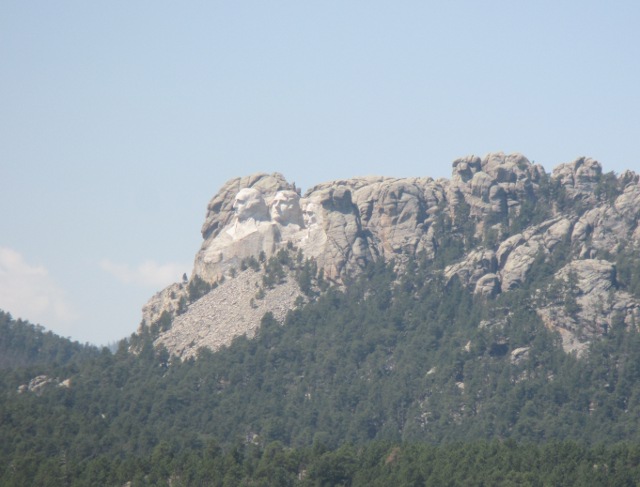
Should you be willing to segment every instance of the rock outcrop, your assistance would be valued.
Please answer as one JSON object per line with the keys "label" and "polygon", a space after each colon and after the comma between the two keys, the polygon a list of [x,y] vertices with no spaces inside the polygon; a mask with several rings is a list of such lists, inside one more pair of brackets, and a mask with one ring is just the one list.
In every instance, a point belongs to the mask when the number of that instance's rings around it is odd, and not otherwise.
{"label": "rock outcrop", "polygon": [[[185,311],[174,318],[171,328],[160,334],[156,340],[156,345],[164,345],[171,353],[179,356],[183,359],[196,356],[199,348],[204,347],[214,350],[230,344],[235,337],[242,335],[253,337],[265,313],[270,312],[277,321],[282,322],[289,310],[293,309],[297,298],[302,294],[294,278],[290,276],[282,283],[270,289],[262,287],[262,274],[251,269],[247,269],[233,278],[227,280],[188,307]],[[260,298],[256,297],[260,290],[264,290]]]}
{"label": "rock outcrop", "polygon": [[[487,222],[509,222],[519,215],[522,204],[535,196],[540,183],[546,176],[541,166],[532,164],[523,155],[488,154],[484,159],[472,156],[453,161],[453,179],[368,177],[334,181],[314,186],[301,198],[280,174],[261,174],[229,181],[210,202],[202,233],[205,240],[195,260],[194,274],[208,282],[215,282],[244,258],[262,253],[268,257],[287,245],[293,245],[304,252],[305,256],[316,259],[328,278],[338,282],[346,275],[356,272],[367,262],[381,258],[386,259],[414,255],[423,251],[433,257],[437,245],[434,226],[443,217],[460,220],[459,208],[464,205],[468,214],[462,216],[475,222],[474,235],[481,238]],[[550,238],[557,236],[562,229],[555,229]]]}
{"label": "rock outcrop", "polygon": [[[372,261],[393,259],[401,267],[408,257],[420,255],[432,260],[450,250],[442,272],[446,283],[455,277],[471,292],[486,299],[525,286],[537,265],[565,262],[565,267],[555,273],[556,282],[577,274],[580,292],[576,299],[581,310],[575,317],[567,317],[556,303],[540,308],[540,315],[548,326],[561,331],[568,351],[602,333],[602,326],[621,314],[627,324],[638,308],[634,297],[615,288],[615,269],[609,260],[623,247],[640,245],[640,177],[628,171],[619,176],[604,174],[598,161],[584,157],[556,167],[550,175],[520,154],[493,153],[481,158],[472,155],[453,161],[452,179],[364,177],[318,184],[303,195],[280,174],[257,174],[228,181],[209,203],[202,231],[204,241],[196,257],[190,283],[173,284],[153,297],[143,310],[143,327],[158,321],[164,312],[173,317],[173,326],[157,339],[180,356],[192,356],[200,345],[214,349],[228,343],[231,336],[254,333],[263,313],[270,310],[279,320],[285,319],[277,305],[269,306],[269,295],[257,305],[235,314],[238,301],[248,303],[255,293],[245,272],[232,279],[248,257],[265,261],[284,249],[300,251],[305,258],[313,259],[329,281],[340,285]],[[195,281],[218,287],[197,301],[190,298],[189,287]],[[272,298],[286,308],[301,294],[299,289],[284,287],[287,297]],[[600,283],[588,288],[587,280]],[[605,299],[610,308],[598,305]]]}
{"label": "rock outcrop", "polygon": [[183,284],[179,283],[174,283],[152,296],[142,309],[142,320],[143,326],[150,325],[157,322],[161,319],[163,313],[167,313],[171,316],[176,316],[181,310],[181,303],[187,301],[188,295],[187,287]]}
{"label": "rock outcrop", "polygon": [[541,303],[537,311],[547,327],[560,333],[565,351],[581,354],[593,338],[605,335],[616,325],[631,326],[640,321],[640,302],[629,293],[616,288],[616,270],[614,265],[607,261],[595,259],[573,260],[554,275],[555,283],[550,285],[553,289],[547,289],[551,302]]}
{"label": "rock outcrop", "polygon": [[50,377],[46,375],[39,375],[30,380],[29,383],[20,385],[16,391],[20,394],[29,392],[38,395],[42,394],[47,390],[56,387],[62,387],[67,388],[71,387],[71,380],[67,379],[60,381],[59,379]]}

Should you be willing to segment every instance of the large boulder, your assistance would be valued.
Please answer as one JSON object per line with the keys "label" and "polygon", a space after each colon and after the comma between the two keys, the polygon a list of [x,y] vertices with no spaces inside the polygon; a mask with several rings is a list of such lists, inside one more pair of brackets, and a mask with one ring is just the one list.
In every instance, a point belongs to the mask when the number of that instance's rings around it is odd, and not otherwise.
{"label": "large boulder", "polygon": [[[486,249],[478,249],[469,253],[464,260],[447,267],[444,272],[445,282],[449,283],[454,276],[458,278],[463,286],[467,287],[472,290],[477,289],[480,294],[493,294],[496,290],[495,286],[497,277],[495,273],[497,270],[497,260],[494,252]],[[482,280],[482,284],[478,288],[478,283]],[[492,277],[485,278],[487,275]]]}

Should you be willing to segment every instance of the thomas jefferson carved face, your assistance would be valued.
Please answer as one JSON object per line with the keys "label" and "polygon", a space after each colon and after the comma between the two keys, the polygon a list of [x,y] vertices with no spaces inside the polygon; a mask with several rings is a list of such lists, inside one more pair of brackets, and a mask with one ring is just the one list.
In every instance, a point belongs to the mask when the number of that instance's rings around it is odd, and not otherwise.
{"label": "thomas jefferson carved face", "polygon": [[261,193],[257,190],[253,188],[244,188],[237,194],[233,205],[238,221],[241,222],[252,218],[256,220],[268,220],[268,210]]}
{"label": "thomas jefferson carved face", "polygon": [[282,225],[286,225],[290,223],[296,224],[302,226],[303,224],[302,212],[300,206],[300,197],[296,192],[287,190],[277,192],[271,204],[271,218]]}

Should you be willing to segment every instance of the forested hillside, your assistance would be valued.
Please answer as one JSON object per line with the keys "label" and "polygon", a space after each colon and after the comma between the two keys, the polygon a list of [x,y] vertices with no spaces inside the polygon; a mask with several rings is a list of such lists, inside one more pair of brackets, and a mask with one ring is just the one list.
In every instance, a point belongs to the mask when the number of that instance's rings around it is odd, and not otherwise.
{"label": "forested hillside", "polygon": [[70,342],[2,312],[0,318],[0,485],[637,485],[640,481],[640,252],[640,178],[632,173],[604,174],[596,161],[582,158],[547,174],[521,156],[494,155],[455,161],[453,180],[364,178],[317,186],[301,199],[279,174],[232,179],[210,203],[203,231],[205,241],[195,260],[201,272],[156,294],[145,307],[142,325],[113,352]]}
{"label": "forested hillside", "polygon": [[10,313],[0,310],[0,369],[20,367],[37,364],[65,364],[73,360],[82,360],[98,353],[94,346],[84,345],[60,337],[38,325],[34,325],[26,321],[13,319]]}
{"label": "forested hillside", "polygon": [[[391,264],[376,263],[345,289],[332,288],[313,301],[292,311],[283,327],[266,315],[256,339],[239,338],[216,353],[203,349],[198,359],[180,362],[161,349],[154,349],[151,335],[135,336],[121,343],[117,353],[84,354],[82,361],[6,369],[1,376],[0,471],[3,485],[25,485],[41,478],[85,479],[76,485],[89,485],[93,475],[103,475],[106,483],[138,478],[136,485],[173,474],[181,478],[214,478],[190,470],[191,461],[205,470],[217,462],[226,462],[225,474],[256,477],[260,456],[278,455],[269,468],[284,468],[291,484],[303,469],[311,486],[327,472],[322,463],[346,470],[344,483],[358,485],[355,475],[370,475],[364,465],[385,470],[392,478],[400,473],[385,465],[395,444],[405,453],[392,462],[419,462],[402,468],[424,469],[427,457],[445,452],[425,445],[456,445],[467,455],[479,455],[477,441],[500,440],[491,448],[504,453],[501,441],[516,441],[523,445],[573,440],[581,443],[557,444],[577,451],[574,468],[584,468],[593,456],[613,462],[611,451],[594,449],[598,444],[637,440],[640,423],[640,337],[636,329],[615,326],[580,359],[563,351],[558,336],[545,328],[526,298],[529,287],[541,284],[531,281],[520,292],[506,293],[494,300],[475,298],[454,279],[448,285],[434,276],[433,262],[417,259],[408,263],[408,271],[398,275]],[[17,390],[39,373],[69,381],[69,387],[52,386],[37,393]],[[522,462],[532,462],[546,447],[522,447]],[[637,467],[637,456],[626,446],[618,447],[633,458],[623,465],[627,476]],[[548,279],[552,269],[540,268],[536,279]],[[414,474],[416,480],[429,478],[425,472]]]}

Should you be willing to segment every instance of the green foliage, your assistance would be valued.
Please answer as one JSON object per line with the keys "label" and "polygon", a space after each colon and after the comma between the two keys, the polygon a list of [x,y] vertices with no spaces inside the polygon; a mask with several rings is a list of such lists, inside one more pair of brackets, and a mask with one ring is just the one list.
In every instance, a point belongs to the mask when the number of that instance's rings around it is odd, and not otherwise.
{"label": "green foliage", "polygon": [[[289,260],[281,258],[280,253],[276,256],[271,256],[265,264],[265,271],[262,279],[264,287],[270,289],[284,281],[286,274],[284,267]],[[285,250],[284,254],[288,256]],[[283,259],[285,263],[283,265]]]}
{"label": "green foliage", "polygon": [[241,263],[241,267],[240,267],[242,271],[247,270],[245,269],[250,268],[256,272],[260,270],[260,264],[257,259],[253,256],[250,256],[250,257],[243,259]]}
{"label": "green foliage", "polygon": [[433,262],[434,268],[443,268],[447,265],[461,258],[464,254],[465,245],[462,236],[456,233],[452,219],[444,211],[444,205],[438,213],[436,221],[434,224],[435,246],[436,254]]}
{"label": "green foliage", "polygon": [[188,288],[189,302],[194,302],[196,301],[209,292],[212,288],[212,286],[201,278],[199,276],[195,275],[189,283]]}
{"label": "green foliage", "polygon": [[553,204],[558,211],[565,211],[571,209],[572,203],[568,196],[565,188],[561,181],[558,179],[545,178],[540,184],[540,193],[543,198],[551,204]]}
{"label": "green foliage", "polygon": [[214,441],[182,448],[174,443],[161,440],[150,453],[135,459],[109,459],[103,456],[88,459],[80,464],[68,460],[62,455],[52,455],[49,459],[38,456],[17,463],[0,477],[3,486],[36,485],[123,485],[127,484],[147,486],[167,485],[182,486],[196,485],[229,486],[243,485],[297,487],[326,486],[379,487],[387,486],[452,485],[482,486],[487,485],[518,486],[524,485],[601,486],[637,485],[640,480],[640,450],[636,444],[627,443],[590,447],[567,441],[539,445],[509,441],[479,441],[435,446],[422,443],[407,443],[371,442],[359,448],[348,445],[333,450],[311,447],[290,449],[276,441],[260,446],[249,443],[237,443],[227,448],[220,448]]}
{"label": "green foliage", "polygon": [[[521,232],[530,226],[539,224],[551,217],[551,206],[543,199],[532,195],[528,198],[524,198],[520,203],[520,206],[518,214],[512,217],[509,229],[509,233],[513,235]],[[544,187],[544,182],[540,185]]]}
{"label": "green foliage", "polygon": [[454,220],[457,227],[463,238],[464,246],[465,250],[470,250],[478,244],[475,234],[477,221],[471,217],[471,207],[465,200],[461,200],[455,208],[455,218]]}
{"label": "green foliage", "polygon": [[303,294],[310,296],[314,295],[313,287],[315,281],[317,284],[318,276],[318,269],[316,261],[313,259],[305,259],[303,263],[301,261],[296,272],[296,280]]}
{"label": "green foliage", "polygon": [[185,296],[181,296],[178,301],[177,310],[178,311],[176,311],[178,315],[183,313],[186,312],[188,304]]}
{"label": "green foliage", "polygon": [[637,249],[633,246],[629,246],[620,251],[615,257],[616,269],[616,280],[619,287],[633,294],[636,298],[640,298],[640,255]]}
{"label": "green foliage", "polygon": [[0,370],[8,368],[22,367],[39,364],[57,364],[61,365],[91,357],[98,353],[97,349],[87,344],[85,345],[58,336],[39,325],[34,325],[26,321],[13,319],[10,313],[0,310]]}
{"label": "green foliage", "polygon": [[167,331],[171,328],[173,319],[171,314],[167,311],[163,311],[163,312],[157,321],[152,324],[149,331],[153,337],[157,337],[161,333]]}
{"label": "green foliage", "polygon": [[613,203],[618,196],[622,194],[623,188],[620,187],[615,173],[612,170],[611,172],[600,174],[597,184],[595,193],[597,198],[602,201]]}
{"label": "green foliage", "polygon": [[[404,263],[405,271],[397,275],[394,263],[374,262],[344,288],[331,288],[315,261],[307,258],[291,244],[268,259],[265,253],[242,260],[239,270],[264,270],[263,282],[254,299],[262,299],[292,271],[303,293],[283,325],[266,313],[254,338],[240,337],[220,351],[200,350],[198,360],[180,361],[152,343],[155,335],[172,327],[168,312],[141,333],[121,342],[115,353],[74,343],[0,311],[0,485],[265,485],[302,486],[343,485],[640,485],[640,334],[618,314],[580,360],[561,351],[560,338],[545,328],[535,310],[536,303],[562,303],[567,314],[577,317],[577,276],[570,272],[567,281],[554,280],[554,274],[571,260],[574,250],[568,237],[550,252],[540,249],[522,285],[491,300],[472,296],[456,277],[445,282],[441,271],[477,245],[477,219],[463,198],[451,212],[441,203],[433,223],[435,258],[431,261],[424,253]],[[483,247],[492,249],[502,238],[543,222],[560,211],[576,216],[589,209],[583,201],[571,199],[560,182],[544,175],[518,207],[484,220]],[[631,244],[614,255],[601,256],[616,263],[615,287],[640,298],[640,256]],[[614,173],[600,175],[594,192],[599,201],[611,203],[622,193]],[[188,300],[178,302],[178,313],[212,289],[196,275],[188,284]],[[70,387],[52,386],[34,394],[22,387],[39,374],[70,383]]]}
{"label": "green foliage", "polygon": [[[64,362],[7,369],[0,380],[0,485],[74,484],[135,485],[187,485],[482,485],[571,485],[614,478],[623,485],[637,483],[640,452],[632,446],[640,431],[640,335],[619,319],[580,361],[561,350],[559,338],[543,327],[524,288],[504,293],[494,300],[475,299],[455,278],[447,284],[424,255],[407,263],[406,272],[396,274],[393,263],[374,262],[344,290],[329,288],[310,303],[294,307],[283,326],[267,313],[254,339],[242,337],[215,353],[201,349],[198,359],[181,362],[170,358],[165,349],[154,349],[151,333],[121,343],[117,353],[97,352]],[[71,388],[53,387],[39,395],[15,391],[39,373],[70,380]],[[313,284],[314,262],[300,263],[281,255],[264,262],[267,267],[293,266]],[[545,283],[560,263],[541,254],[530,280]],[[14,337],[31,333],[3,314],[12,324]],[[529,349],[516,361],[510,352],[523,347]],[[588,446],[601,442],[612,445],[606,448]]]}
{"label": "green foliage", "polygon": [[563,295],[564,299],[564,309],[568,316],[576,317],[578,312],[580,311],[580,307],[577,302],[577,298],[579,291],[577,284],[577,278],[576,273],[572,271],[568,273],[568,274]]}

